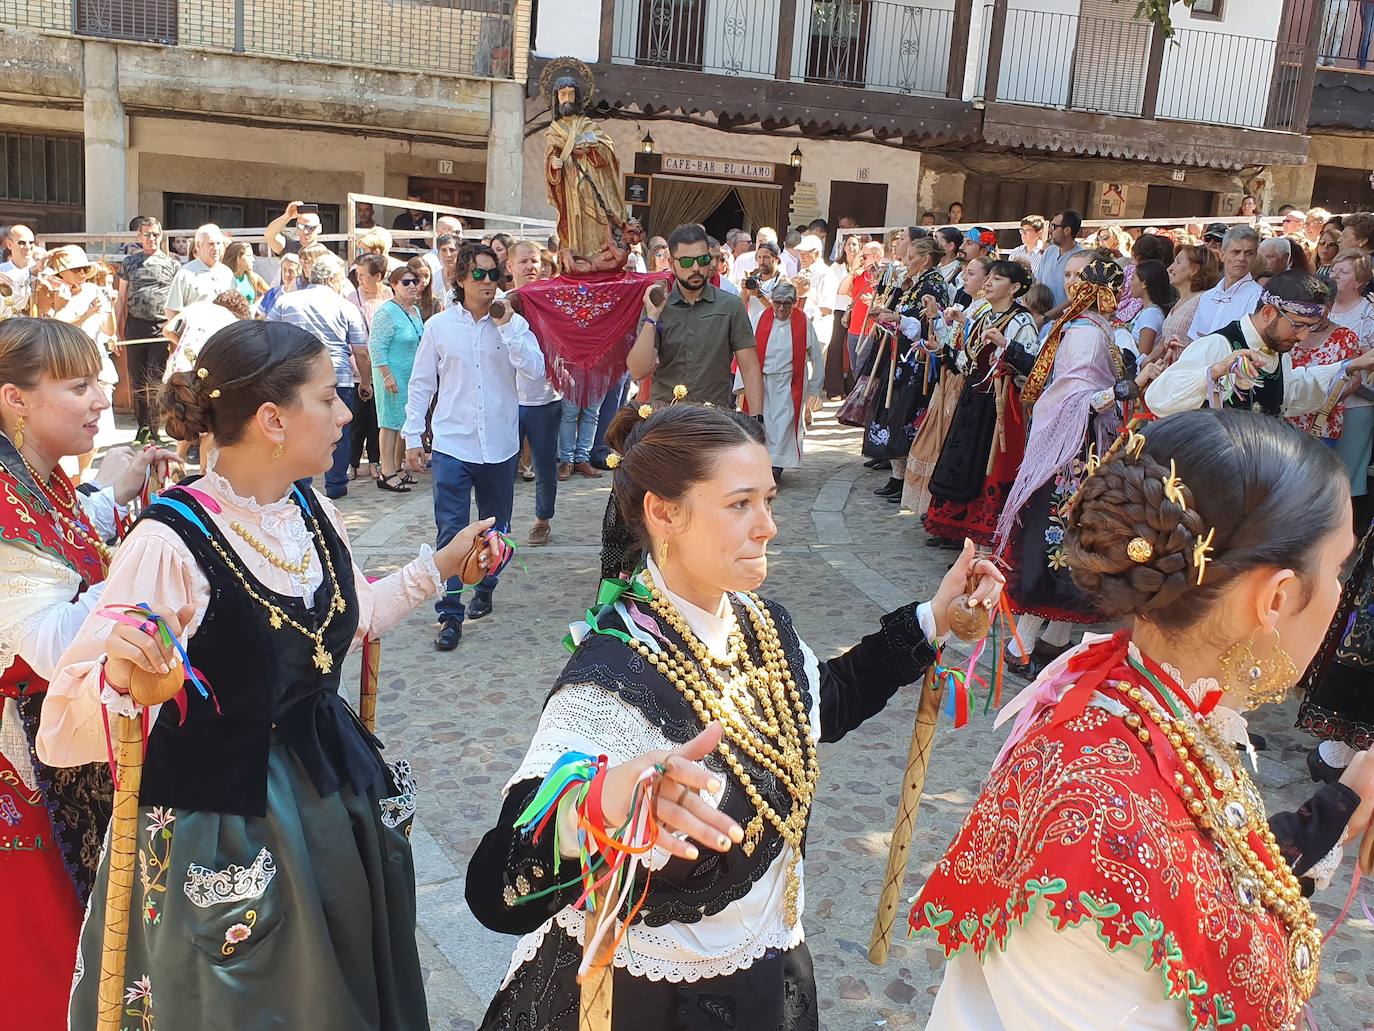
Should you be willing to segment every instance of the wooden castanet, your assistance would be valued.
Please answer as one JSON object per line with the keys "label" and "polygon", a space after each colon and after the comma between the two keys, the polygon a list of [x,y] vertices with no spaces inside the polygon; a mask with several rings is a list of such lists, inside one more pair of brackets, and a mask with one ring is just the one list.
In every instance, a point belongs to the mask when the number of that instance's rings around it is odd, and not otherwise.
{"label": "wooden castanet", "polygon": [[146,708],[164,703],[174,697],[184,686],[186,678],[185,670],[179,660],[173,660],[166,674],[153,673],[146,671],[139,667],[134,667],[130,680],[130,696],[141,706]]}

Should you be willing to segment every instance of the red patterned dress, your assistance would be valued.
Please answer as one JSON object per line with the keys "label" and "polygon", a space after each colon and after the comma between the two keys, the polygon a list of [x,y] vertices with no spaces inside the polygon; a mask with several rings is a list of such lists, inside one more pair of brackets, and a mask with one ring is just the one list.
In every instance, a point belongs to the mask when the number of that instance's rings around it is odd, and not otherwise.
{"label": "red patterned dress", "polygon": [[[40,763],[32,750],[47,682],[33,666],[46,673],[76,633],[98,592],[88,589],[104,580],[105,565],[92,539],[96,533],[83,505],[95,512],[114,509],[109,495],[78,499],[68,478],[58,469],[46,495],[39,489],[8,441],[0,436],[0,704],[0,964],[6,986],[4,1025],[29,1031],[64,1030],[81,920],[111,810],[110,774],[104,764],[57,770]],[[76,504],[76,512],[61,503]]]}
{"label": "red patterned dress", "polygon": [[[1316,983],[1321,939],[1298,878],[1334,850],[1359,798],[1342,785],[1329,785],[1297,813],[1266,817],[1262,800],[1220,727],[1219,690],[1187,692],[1172,675],[1136,651],[1124,631],[1111,638],[1097,637],[1053,665],[1009,709],[1025,704],[987,783],[954,841],[922,888],[910,916],[912,934],[933,936],[951,960],[930,1027],[1040,1027],[1050,1011],[1055,1027],[1209,1028],[1275,1031],[1293,1027]],[[1285,909],[1270,889],[1293,892],[1298,901]],[[1007,986],[1027,991],[1014,1000]]]}

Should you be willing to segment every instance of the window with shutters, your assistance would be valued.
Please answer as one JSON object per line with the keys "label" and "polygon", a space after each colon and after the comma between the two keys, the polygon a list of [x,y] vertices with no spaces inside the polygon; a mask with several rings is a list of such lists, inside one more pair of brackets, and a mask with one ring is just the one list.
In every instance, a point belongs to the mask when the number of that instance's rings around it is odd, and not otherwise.
{"label": "window with shutters", "polygon": [[170,45],[178,43],[178,19],[177,0],[75,0],[75,31],[78,35]]}
{"label": "window with shutters", "polygon": [[1115,0],[1081,0],[1076,37],[1070,104],[1075,109],[1116,115],[1139,116],[1142,109],[1153,29],[1151,22],[1134,17],[1133,5],[1120,3]]}

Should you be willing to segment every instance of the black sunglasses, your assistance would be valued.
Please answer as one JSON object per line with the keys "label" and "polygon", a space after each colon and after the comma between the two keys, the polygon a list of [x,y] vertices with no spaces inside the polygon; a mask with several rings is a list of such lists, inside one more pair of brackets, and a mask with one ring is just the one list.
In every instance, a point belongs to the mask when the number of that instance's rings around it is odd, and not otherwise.
{"label": "black sunglasses", "polygon": [[418,277],[403,277],[398,281],[399,285],[414,286],[419,284],[419,280]]}
{"label": "black sunglasses", "polygon": [[699,256],[689,256],[681,257],[676,259],[679,266],[685,270],[690,269],[695,265],[704,268],[708,266],[713,260],[713,256],[708,254]]}
{"label": "black sunglasses", "polygon": [[498,269],[487,269],[479,267],[475,267],[471,269],[471,275],[474,281],[480,282],[484,280],[495,282],[499,282],[503,277]]}
{"label": "black sunglasses", "polygon": [[1062,229],[1066,227],[1064,223],[1052,222],[1048,225],[1052,229]]}

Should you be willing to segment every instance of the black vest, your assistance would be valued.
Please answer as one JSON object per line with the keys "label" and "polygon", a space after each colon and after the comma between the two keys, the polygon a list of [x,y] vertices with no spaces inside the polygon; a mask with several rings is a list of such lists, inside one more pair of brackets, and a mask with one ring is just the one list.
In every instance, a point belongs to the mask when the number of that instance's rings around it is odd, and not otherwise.
{"label": "black vest", "polygon": [[[1250,391],[1235,391],[1225,402],[1226,407],[1252,410],[1275,416],[1281,416],[1284,397],[1283,365],[1281,358],[1277,367],[1273,373],[1261,372],[1257,384]],[[1226,339],[1234,352],[1251,348],[1251,344],[1247,341],[1240,321],[1235,321],[1216,332]]]}
{"label": "black vest", "polygon": [[[693,863],[675,857],[653,875],[650,894],[637,919],[652,927],[672,922],[692,923],[721,911],[730,903],[744,897],[782,851],[784,841],[765,820],[762,839],[750,857],[738,845],[721,854],[705,848]],[[690,703],[657,669],[632,648],[614,636],[590,633],[573,654],[550,695],[566,685],[594,683],[637,711],[674,744],[684,743],[705,729]],[[799,640],[788,614],[779,606],[765,601],[777,627],[787,664],[808,713],[812,702]],[[726,784],[719,808],[744,828],[757,813],[744,788],[717,752],[704,761]],[[793,800],[774,775],[756,764],[738,749],[735,754],[764,799],[784,818],[791,810]],[[748,614],[739,601],[732,601],[741,631],[754,663],[763,662]],[[689,655],[686,646],[669,627],[660,624],[660,630]]]}
{"label": "black vest", "polygon": [[176,704],[163,705],[149,738],[140,794],[140,804],[170,806],[244,816],[264,816],[266,808],[268,757],[274,736],[289,746],[323,798],[350,784],[360,795],[385,772],[376,743],[338,693],[342,667],[359,622],[352,558],[307,484],[294,487],[291,497],[319,526],[314,560],[325,568],[322,549],[328,549],[346,608],[330,622],[323,644],[335,660],[330,674],[321,674],[313,662],[314,642],[288,625],[272,630],[267,609],[249,596],[234,571],[210,544],[215,540],[256,593],[313,631],[327,615],[334,595],[327,574],[308,607],[303,600],[267,590],[239,560],[232,546],[190,491],[172,488],[146,509],[141,518],[162,523],[174,530],[195,558],[210,585],[210,604],[187,648],[192,665],[203,674],[218,701],[220,712],[188,682],[185,691],[188,712],[183,724]]}

